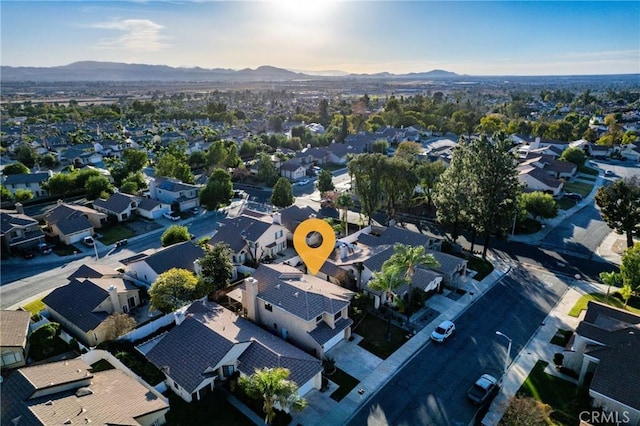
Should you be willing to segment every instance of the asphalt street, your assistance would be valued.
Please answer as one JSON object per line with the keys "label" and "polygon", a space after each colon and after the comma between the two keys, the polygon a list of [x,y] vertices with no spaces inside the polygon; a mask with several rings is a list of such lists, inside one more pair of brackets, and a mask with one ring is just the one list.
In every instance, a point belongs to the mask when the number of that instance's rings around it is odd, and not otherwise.
{"label": "asphalt street", "polygon": [[503,371],[508,340],[495,334],[498,330],[511,338],[513,342],[511,357],[519,353],[572,281],[529,268],[516,267],[487,293],[472,304],[468,310],[455,320],[457,330],[451,339],[442,344],[429,343],[412,359],[353,416],[348,423],[354,425],[468,425],[473,419],[478,408],[465,399],[467,391],[480,374],[488,373],[500,377]]}

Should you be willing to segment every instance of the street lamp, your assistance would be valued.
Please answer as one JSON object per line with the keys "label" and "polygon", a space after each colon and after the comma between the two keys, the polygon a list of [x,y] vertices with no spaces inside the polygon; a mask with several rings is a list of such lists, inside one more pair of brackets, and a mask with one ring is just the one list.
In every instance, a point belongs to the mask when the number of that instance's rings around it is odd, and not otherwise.
{"label": "street lamp", "polygon": [[502,336],[508,340],[508,347],[505,360],[504,370],[504,374],[506,377],[506,375],[510,360],[510,354],[512,343],[512,339],[510,338],[506,335],[499,331],[496,331],[496,335]]}

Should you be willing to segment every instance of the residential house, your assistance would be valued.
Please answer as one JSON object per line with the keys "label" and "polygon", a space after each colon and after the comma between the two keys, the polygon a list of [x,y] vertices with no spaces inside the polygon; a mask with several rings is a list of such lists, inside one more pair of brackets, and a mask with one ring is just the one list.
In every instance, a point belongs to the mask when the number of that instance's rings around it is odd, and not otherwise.
{"label": "residential house", "polygon": [[92,164],[97,164],[103,161],[103,155],[95,151],[93,145],[89,144],[84,144],[82,145],[75,145],[65,149],[60,155],[59,158],[60,162],[64,164],[71,164],[77,167],[80,167]]}
{"label": "residential house", "polygon": [[137,198],[124,193],[116,192],[107,199],[98,198],[93,203],[93,208],[98,211],[117,218],[118,222],[122,222],[130,219],[134,214],[138,206],[138,202]]}
{"label": "residential house", "polygon": [[150,198],[157,201],[174,206],[180,211],[187,211],[200,205],[199,196],[200,187],[196,185],[187,184],[172,178],[160,177],[155,177],[149,181],[149,188]]}
{"label": "residential house", "polygon": [[117,313],[127,313],[141,304],[139,289],[129,280],[121,274],[114,272],[107,273],[88,267],[82,267],[69,277],[70,282],[66,285],[57,288],[43,298],[43,302],[47,307],[51,319],[59,323],[77,339],[87,346],[95,346],[108,338],[109,331],[104,321],[111,315]]}
{"label": "residential house", "polygon": [[314,351],[317,357],[322,359],[325,353],[339,342],[350,337],[352,321],[347,314],[353,292],[311,275],[305,274],[291,266],[283,264],[259,265],[252,277],[245,279],[244,283],[232,292],[228,293],[229,297],[241,303],[248,319],[269,329],[307,351]]}
{"label": "residential house", "polygon": [[638,162],[640,161],[640,143],[636,142],[637,143],[632,143],[621,146],[620,155],[626,159]]}
{"label": "residential house", "polygon": [[540,168],[530,165],[521,165],[517,167],[518,173],[518,179],[520,183],[524,185],[526,191],[538,191],[555,195],[558,195],[562,190],[564,184],[562,180],[556,178],[551,176]]}
{"label": "residential house", "polygon": [[0,424],[17,426],[82,424],[158,426],[165,423],[165,416],[169,409],[169,405],[166,399],[154,389],[117,368],[98,372],[94,372],[91,366],[81,358],[72,359],[22,368],[14,372],[2,383]]}
{"label": "residential house", "polygon": [[614,150],[612,146],[606,145],[599,145],[595,143],[590,143],[587,148],[589,155],[594,158],[603,158],[610,157]]}
{"label": "residential house", "polygon": [[312,164],[303,165],[299,158],[294,158],[284,162],[280,167],[280,175],[291,180],[297,180],[302,178],[306,176],[308,168],[311,167]]}
{"label": "residential house", "polygon": [[374,272],[380,272],[384,263],[393,255],[394,250],[392,245],[381,245],[375,253],[363,262],[362,280],[365,284],[363,287],[364,290],[374,295],[374,305],[377,309],[381,304],[395,304],[395,299],[409,300],[410,296],[409,292],[413,289],[419,289],[430,295],[440,291],[443,280],[443,275],[427,268],[417,267],[410,283],[404,284],[389,294],[371,289],[367,284],[374,276]]}
{"label": "residential house", "polygon": [[273,223],[284,226],[286,230],[286,237],[287,241],[292,241],[295,230],[299,224],[308,219],[318,217],[318,212],[309,206],[300,207],[294,204],[281,210],[278,212],[273,213]]}
{"label": "residential house", "polygon": [[520,164],[527,167],[529,165],[537,167],[541,169],[546,173],[555,178],[568,180],[575,176],[577,172],[577,166],[573,163],[566,161],[556,159],[551,156],[544,154],[539,154],[529,153]]}
{"label": "residential house", "polygon": [[149,288],[156,280],[159,275],[173,268],[185,269],[195,273],[199,272],[197,264],[197,260],[204,257],[205,253],[203,249],[195,245],[190,240],[163,248],[151,254],[143,253],[136,257],[125,265],[125,278],[130,279],[136,283]]}
{"label": "residential house", "polygon": [[[167,386],[184,400],[188,402],[199,400],[212,391],[216,382],[226,380],[233,375],[236,371],[243,375],[252,375],[257,369],[282,367],[288,369],[290,373],[289,377],[298,387],[298,394],[302,396],[312,389],[320,389],[322,366],[321,361],[227,309],[204,299],[190,305],[185,313],[177,312],[177,326],[160,338],[146,353],[146,357],[157,367],[165,373]],[[139,347],[143,354],[146,349]]]}
{"label": "residential house", "polygon": [[28,353],[28,338],[31,313],[27,311],[15,310],[0,310],[0,367],[3,369],[20,367],[25,365]]}
{"label": "residential house", "polygon": [[161,218],[164,213],[171,211],[171,206],[167,204],[164,204],[156,200],[155,200],[145,198],[138,201],[137,210],[137,215],[153,220]]}
{"label": "residential house", "polygon": [[48,192],[43,188],[43,184],[53,175],[51,171],[44,171],[46,172],[41,172],[26,174],[16,174],[4,176],[2,183],[3,186],[14,196],[17,190],[29,190],[35,198],[48,196]]}
{"label": "residential house", "polygon": [[640,366],[637,361],[640,350],[640,315],[612,307],[598,302],[590,301],[587,305],[585,316],[576,329],[573,337],[564,353],[564,365],[579,373],[579,383],[584,383],[588,374],[592,376],[589,386],[589,394],[593,399],[593,405],[601,408],[607,413],[618,413],[619,418],[626,416],[625,424],[640,425]]}
{"label": "residential house", "polygon": [[46,213],[44,219],[45,222],[44,233],[52,237],[57,237],[65,244],[70,245],[80,241],[85,237],[94,235],[95,231],[94,228],[100,228],[107,222],[107,215],[98,211],[84,206],[73,204],[68,204],[59,200],[56,206]]}
{"label": "residential house", "polygon": [[16,211],[4,210],[0,210],[0,236],[2,243],[2,249],[7,253],[13,253],[34,248],[36,245],[44,240],[45,235],[40,228],[38,221],[24,214],[23,206],[19,203],[16,203]]}
{"label": "residential house", "polygon": [[222,242],[226,243],[230,246],[233,253],[233,263],[240,266],[249,260],[254,264],[266,260],[271,260],[287,248],[287,241],[286,228],[279,223],[279,215],[275,214],[273,218],[266,216],[255,218],[244,214],[235,218],[220,220],[220,227],[207,244],[212,245]]}

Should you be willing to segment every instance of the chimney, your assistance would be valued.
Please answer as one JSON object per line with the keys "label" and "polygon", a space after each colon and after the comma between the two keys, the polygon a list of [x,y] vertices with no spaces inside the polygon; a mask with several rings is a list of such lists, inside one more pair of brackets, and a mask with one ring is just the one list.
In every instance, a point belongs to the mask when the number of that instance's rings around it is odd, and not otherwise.
{"label": "chimney", "polygon": [[16,202],[18,203],[15,203],[15,208],[17,213],[20,214],[24,214],[24,210],[23,206],[20,202]]}
{"label": "chimney", "polygon": [[279,212],[274,212],[272,216],[272,220],[273,224],[281,225],[282,224],[281,217],[281,213]]}
{"label": "chimney", "polygon": [[258,322],[257,298],[258,294],[258,282],[255,278],[251,277],[247,277],[245,280],[245,289],[243,301],[243,305],[247,312],[247,316],[250,320],[254,322]]}
{"label": "chimney", "polygon": [[178,325],[179,325],[184,321],[185,317],[185,312],[182,310],[178,310],[174,312],[175,324]]}
{"label": "chimney", "polygon": [[202,269],[200,262],[200,259],[196,259],[193,263],[194,267],[194,273],[197,275],[201,275]]}
{"label": "chimney", "polygon": [[120,313],[122,312],[122,308],[120,305],[119,298],[117,292],[117,288],[113,285],[112,285],[108,287],[108,291],[113,307],[113,313]]}
{"label": "chimney", "polygon": [[532,149],[535,149],[540,148],[541,139],[540,137],[536,137],[535,140],[535,142],[530,145]]}

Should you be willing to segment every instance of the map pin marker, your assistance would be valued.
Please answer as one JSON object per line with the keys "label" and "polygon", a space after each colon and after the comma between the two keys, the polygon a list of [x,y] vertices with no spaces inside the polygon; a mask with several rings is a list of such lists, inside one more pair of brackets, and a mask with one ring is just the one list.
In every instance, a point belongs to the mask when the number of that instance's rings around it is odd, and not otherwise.
{"label": "map pin marker", "polygon": [[[323,220],[315,218],[311,218],[306,220],[299,224],[295,230],[293,237],[294,248],[305,264],[309,273],[313,275],[317,274],[322,266],[334,249],[336,240],[334,230],[328,223]],[[307,244],[307,236],[314,231],[319,233],[322,237],[322,244],[318,247],[312,247]]]}

